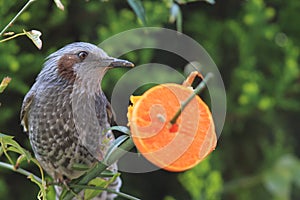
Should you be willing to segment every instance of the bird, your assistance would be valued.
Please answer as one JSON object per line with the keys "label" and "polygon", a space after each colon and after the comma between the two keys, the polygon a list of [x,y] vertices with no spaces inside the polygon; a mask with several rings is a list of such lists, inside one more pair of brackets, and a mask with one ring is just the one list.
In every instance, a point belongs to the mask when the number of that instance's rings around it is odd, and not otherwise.
{"label": "bird", "polygon": [[[109,69],[117,67],[132,67],[135,65],[128,61],[111,57],[104,51],[94,44],[83,42],[74,42],[63,47],[47,57],[42,69],[31,88],[24,98],[20,115],[21,121],[24,131],[28,133],[30,143],[36,158],[44,170],[56,181],[63,182],[78,178],[86,172],[75,168],[76,165],[82,165],[92,168],[97,162],[102,161],[109,147],[115,139],[110,127],[114,116],[111,106],[104,93],[101,87],[102,78]],[[118,191],[121,186],[121,179],[118,177],[114,182],[109,185],[109,188]],[[99,199],[113,200],[117,195],[103,191]],[[115,163],[107,168],[115,173],[117,170],[117,164]]]}

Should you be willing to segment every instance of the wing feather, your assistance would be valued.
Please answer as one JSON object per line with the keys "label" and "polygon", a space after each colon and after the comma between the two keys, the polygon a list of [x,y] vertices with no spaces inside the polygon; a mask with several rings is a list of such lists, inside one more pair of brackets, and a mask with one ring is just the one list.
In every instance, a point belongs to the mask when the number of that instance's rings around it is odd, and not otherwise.
{"label": "wing feather", "polygon": [[22,125],[25,132],[28,132],[28,115],[30,108],[31,105],[33,101],[34,97],[35,96],[33,92],[29,92],[25,97],[23,102],[20,115],[21,125]]}

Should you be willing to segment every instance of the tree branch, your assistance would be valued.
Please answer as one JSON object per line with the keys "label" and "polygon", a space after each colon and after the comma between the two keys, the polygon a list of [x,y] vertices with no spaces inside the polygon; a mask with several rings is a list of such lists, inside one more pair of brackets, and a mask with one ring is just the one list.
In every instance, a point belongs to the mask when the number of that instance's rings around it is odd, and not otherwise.
{"label": "tree branch", "polygon": [[190,95],[187,100],[184,101],[181,105],[181,106],[175,114],[173,118],[170,121],[171,124],[175,124],[178,118],[187,105],[189,104],[191,100],[205,88],[206,84],[209,80],[210,79],[214,76],[213,75],[212,73],[208,73],[204,78],[200,84],[196,87],[193,93],[193,94]]}
{"label": "tree branch", "polygon": [[4,33],[16,20],[28,7],[29,5],[35,1],[36,0],[29,0],[24,6],[16,15],[6,26],[0,33],[0,35],[1,37]]}
{"label": "tree branch", "polygon": [[42,183],[42,179],[36,176],[30,172],[21,168],[19,168],[15,169],[15,166],[7,163],[1,162],[0,163],[0,167],[1,167],[12,170],[13,171],[17,172],[28,177],[28,176],[32,176],[34,179],[40,183]]}

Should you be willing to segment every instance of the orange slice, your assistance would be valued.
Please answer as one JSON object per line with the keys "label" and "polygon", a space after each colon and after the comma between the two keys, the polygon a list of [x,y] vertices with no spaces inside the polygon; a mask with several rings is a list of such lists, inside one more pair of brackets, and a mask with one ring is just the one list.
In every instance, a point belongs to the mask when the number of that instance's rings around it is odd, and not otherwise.
{"label": "orange slice", "polygon": [[185,101],[193,92],[191,88],[186,86],[171,83],[156,86],[147,91],[141,96],[131,97],[131,101],[133,105],[128,107],[128,118],[133,140],[137,148],[142,154],[147,159],[154,164],[168,171],[183,171],[192,168],[207,156],[211,151],[215,149],[217,141],[213,120],[209,109],[205,103],[197,96],[190,102],[177,119],[175,124],[171,124],[170,121],[181,107],[181,103]]}

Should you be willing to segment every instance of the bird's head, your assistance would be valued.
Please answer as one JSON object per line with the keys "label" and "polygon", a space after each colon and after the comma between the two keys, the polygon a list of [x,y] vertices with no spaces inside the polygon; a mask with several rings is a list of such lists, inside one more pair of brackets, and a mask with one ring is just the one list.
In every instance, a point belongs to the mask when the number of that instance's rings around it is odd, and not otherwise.
{"label": "bird's head", "polygon": [[88,81],[95,81],[95,84],[99,84],[106,71],[111,68],[118,67],[132,67],[134,66],[131,62],[124,60],[114,58],[109,56],[100,48],[95,45],[89,43],[81,42],[75,42],[64,47],[53,53],[48,57],[43,69],[39,75],[38,80],[49,81],[58,81],[56,80],[64,81],[70,83],[74,83],[74,81],[80,79],[81,82]]}

